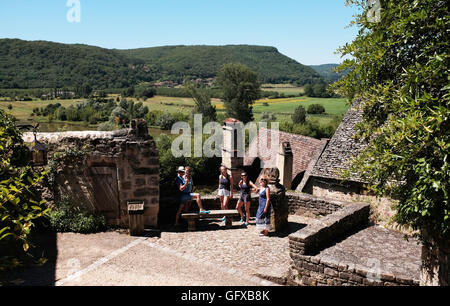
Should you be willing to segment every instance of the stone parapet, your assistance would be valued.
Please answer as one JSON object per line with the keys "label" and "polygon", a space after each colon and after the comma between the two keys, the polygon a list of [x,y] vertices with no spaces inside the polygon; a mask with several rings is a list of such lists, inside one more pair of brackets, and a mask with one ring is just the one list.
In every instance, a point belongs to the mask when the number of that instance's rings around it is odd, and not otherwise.
{"label": "stone parapet", "polygon": [[348,233],[365,225],[368,223],[370,211],[370,205],[362,203],[351,203],[332,214],[324,218],[318,220],[304,228],[289,236],[289,241],[292,254],[311,255],[319,251],[323,247]]}

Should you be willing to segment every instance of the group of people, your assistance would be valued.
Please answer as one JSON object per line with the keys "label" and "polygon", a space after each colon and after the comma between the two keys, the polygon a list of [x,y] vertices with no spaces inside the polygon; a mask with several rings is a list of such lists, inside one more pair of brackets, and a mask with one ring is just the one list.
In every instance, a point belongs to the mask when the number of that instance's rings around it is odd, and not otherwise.
{"label": "group of people", "polygon": [[[246,173],[242,173],[240,181],[238,185],[240,189],[240,197],[236,207],[237,211],[240,213],[242,226],[246,227],[249,225],[250,217],[251,193],[258,193],[259,197],[259,204],[256,219],[256,225],[260,232],[260,236],[268,236],[270,227],[271,206],[270,203],[270,190],[267,177],[261,177],[259,187],[250,181]],[[180,205],[176,217],[175,225],[178,226],[180,218],[182,213],[189,210],[194,199],[197,203],[200,210],[200,214],[207,214],[211,213],[203,208],[200,194],[193,192],[193,181],[191,176],[192,168],[188,167],[179,167],[176,182],[177,189],[180,193]],[[233,198],[234,190],[234,183],[233,178],[229,173],[227,167],[223,166],[220,169],[218,196],[220,200],[222,210],[228,210],[228,205]],[[244,207],[245,211],[245,217],[242,208]],[[221,221],[225,221],[224,217]]]}

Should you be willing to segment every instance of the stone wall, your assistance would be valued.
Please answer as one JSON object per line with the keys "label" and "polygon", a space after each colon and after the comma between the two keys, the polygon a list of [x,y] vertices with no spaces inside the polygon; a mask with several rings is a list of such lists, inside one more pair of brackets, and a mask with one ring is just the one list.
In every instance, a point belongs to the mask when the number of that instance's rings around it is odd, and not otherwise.
{"label": "stone wall", "polygon": [[296,254],[291,254],[292,262],[292,266],[289,272],[288,281],[288,285],[313,286],[419,286],[418,282],[411,279],[383,273],[375,278],[371,271],[363,267],[345,265],[332,260],[326,261],[314,256],[308,256]]}
{"label": "stone wall", "polygon": [[[55,174],[56,186],[50,189],[54,202],[66,196],[71,199],[74,205],[87,208],[94,212],[104,215],[110,225],[128,227],[128,218],[127,201],[143,201],[145,205],[144,218],[146,226],[156,227],[158,223],[159,203],[159,154],[154,141],[146,132],[142,132],[142,122],[137,124],[134,121],[134,128],[113,132],[78,132],[56,133],[39,133],[37,139],[48,146],[48,158],[50,164],[58,152],[63,153],[69,150],[76,150],[85,152],[84,156],[78,164],[67,162],[58,165]],[[33,142],[33,136],[25,133],[24,138],[25,142]]]}
{"label": "stone wall", "polygon": [[382,273],[375,277],[372,271],[365,267],[354,265],[348,265],[329,258],[325,260],[323,257],[317,256],[320,252],[332,244],[367,225],[369,220],[370,208],[369,204],[359,203],[347,203],[343,208],[324,218],[317,220],[313,223],[293,234],[289,235],[289,242],[291,262],[291,266],[288,277],[288,281],[289,285],[311,286],[388,286],[402,285],[405,286],[418,285],[417,281],[404,277],[398,276],[388,273]]}
{"label": "stone wall", "polygon": [[[283,206],[288,206],[289,212],[290,215],[301,214],[309,217],[318,218],[331,214],[342,208],[347,203],[342,201],[334,201],[323,198],[319,198],[311,195],[291,192],[292,193],[287,193],[283,201]],[[178,208],[178,204],[176,198],[164,198],[160,200],[161,206],[159,219],[164,224],[169,224],[174,222],[174,218]],[[204,195],[202,198],[202,203],[206,210],[220,210],[221,208],[219,199],[214,195]],[[252,217],[256,216],[259,203],[259,197],[253,194],[251,204],[251,215]],[[234,198],[229,204],[229,209],[234,209],[239,199],[239,192],[235,192]],[[192,208],[197,210],[197,205],[193,202]]]}
{"label": "stone wall", "polygon": [[289,211],[291,215],[299,214],[304,215],[311,217],[319,218],[333,213],[342,208],[345,204],[345,202],[326,199],[307,194],[291,193],[286,193],[286,200],[288,201]]}
{"label": "stone wall", "polygon": [[338,180],[313,178],[309,181],[314,185],[310,191],[314,196],[324,198],[347,202],[361,202],[370,203],[371,207],[371,213],[370,220],[375,223],[396,230],[400,230],[406,234],[410,234],[411,233],[410,229],[403,228],[392,221],[392,220],[396,213],[395,208],[395,200],[384,197],[379,198],[369,193],[367,189],[365,189],[361,183],[352,182],[340,183]]}
{"label": "stone wall", "polygon": [[312,255],[329,244],[348,233],[360,228],[368,223],[369,218],[370,208],[368,204],[360,203],[350,203],[336,212],[328,216],[318,220],[304,228],[289,236],[289,241],[291,254]]}

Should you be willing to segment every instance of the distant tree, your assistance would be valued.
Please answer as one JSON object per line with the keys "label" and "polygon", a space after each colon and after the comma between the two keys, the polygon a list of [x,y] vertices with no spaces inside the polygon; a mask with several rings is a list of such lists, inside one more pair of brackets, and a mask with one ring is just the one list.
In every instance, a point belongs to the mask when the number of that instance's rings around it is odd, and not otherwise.
{"label": "distant tree", "polygon": [[67,119],[67,115],[66,110],[65,108],[61,106],[62,107],[60,107],[56,110],[55,115],[57,119],[58,120],[62,121],[66,121]]}
{"label": "distant tree", "polygon": [[295,111],[293,115],[292,116],[292,121],[296,124],[301,124],[305,123],[306,119],[306,111],[304,107],[303,106],[299,106]]}
{"label": "distant tree", "polygon": [[258,78],[256,74],[246,66],[241,64],[227,64],[222,67],[217,78],[217,82],[222,89],[226,108],[228,116],[239,120],[245,123],[253,121],[253,108],[252,106],[256,100],[260,97],[260,83],[258,82]]}
{"label": "distant tree", "polygon": [[324,114],[326,111],[323,105],[319,104],[313,104],[309,106],[307,112],[309,114]]}
{"label": "distant tree", "polygon": [[107,93],[103,90],[101,90],[97,92],[97,96],[100,98],[105,98],[107,97]]}
{"label": "distant tree", "polygon": [[317,82],[312,84],[308,84],[304,86],[305,95],[309,97],[325,98],[329,98],[333,96],[333,94],[332,93],[328,91],[328,88],[329,84],[322,82]]}
{"label": "distant tree", "polygon": [[322,83],[317,83],[312,86],[313,93],[313,97],[320,97],[324,98],[328,96],[329,96],[327,92],[327,88],[326,84]]}
{"label": "distant tree", "polygon": [[130,87],[129,87],[122,92],[122,96],[125,97],[134,97],[136,92],[135,88],[136,87],[132,86]]}
{"label": "distant tree", "polygon": [[196,87],[195,83],[190,83],[185,86],[187,90],[195,101],[195,106],[193,110],[193,115],[198,114],[203,114],[203,119],[205,123],[217,121],[217,117],[216,108],[212,105],[211,101],[211,97],[205,89],[201,89]]}
{"label": "distant tree", "polygon": [[[92,93],[92,87],[88,84],[84,84],[80,85],[80,84],[75,87],[75,94],[77,97],[88,98],[89,98]],[[55,97],[57,97],[57,89],[55,89],[54,92]]]}
{"label": "distant tree", "polygon": [[304,91],[306,96],[311,97],[315,96],[314,95],[313,88],[311,84],[306,84],[304,87]]}
{"label": "distant tree", "polygon": [[7,108],[9,109],[7,110],[12,110],[13,109],[13,105],[11,104],[9,104]]}
{"label": "distant tree", "polygon": [[154,97],[156,94],[156,89],[151,87],[146,86],[144,87],[138,87],[136,90],[135,96],[138,98],[143,98],[148,99]]}
{"label": "distant tree", "polygon": [[136,103],[134,101],[123,99],[119,104],[111,113],[110,117],[110,121],[113,122],[115,121],[115,118],[119,118],[121,123],[126,122],[124,123],[129,123],[131,120],[141,118],[145,118],[145,117],[149,111],[148,107],[144,106],[142,102]]}

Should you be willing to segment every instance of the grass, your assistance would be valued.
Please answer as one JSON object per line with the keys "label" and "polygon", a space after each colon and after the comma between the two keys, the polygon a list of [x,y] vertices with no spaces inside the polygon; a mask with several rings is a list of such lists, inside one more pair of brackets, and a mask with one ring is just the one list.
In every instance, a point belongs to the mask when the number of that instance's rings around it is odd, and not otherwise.
{"label": "grass", "polygon": [[[290,120],[291,116],[297,107],[301,105],[306,109],[313,104],[322,104],[325,108],[327,114],[321,115],[309,115],[309,117],[317,120],[321,123],[326,123],[332,120],[334,116],[343,116],[349,109],[345,99],[341,98],[319,98],[299,97],[297,98],[265,99],[257,100],[253,107],[255,118],[258,121],[261,117],[262,113],[272,113],[276,115],[278,121]],[[61,103],[62,106],[66,107],[83,101],[83,99],[76,99],[74,100],[35,100],[27,102],[19,101],[0,101],[0,108],[13,115],[22,123],[27,122],[39,122],[43,123],[48,122],[47,117],[31,117],[32,110],[37,107],[41,108],[49,104]],[[180,112],[187,113],[191,113],[195,104],[193,98],[183,98],[156,96],[144,101],[133,98],[128,98],[138,102],[142,102],[148,107],[150,111],[157,110],[172,113]],[[69,128],[84,129],[96,129],[96,126],[90,126],[84,123],[61,122],[54,121],[44,128],[49,131],[63,126],[67,123]],[[216,106],[218,112],[223,112],[225,109],[223,102],[218,99],[212,99],[212,103]],[[292,89],[299,90],[296,87],[281,87],[284,89]],[[10,103],[13,107],[12,111],[7,109]],[[118,95],[110,95],[110,97],[115,99]]]}
{"label": "grass", "polygon": [[[318,98],[301,97],[297,98],[265,100],[259,100],[255,103],[254,108],[254,113],[264,112],[268,112],[281,114],[285,114],[287,113],[292,114],[298,106],[302,106],[306,109],[313,104],[319,104],[324,106],[327,114],[332,115],[343,115],[348,111],[349,107],[346,102],[346,99],[338,98]],[[265,102],[270,106],[263,106]]]}
{"label": "grass", "polygon": [[[74,100],[45,100],[21,101],[0,101],[0,109],[4,110],[9,113],[13,115],[20,121],[27,121],[31,117],[35,121],[47,121],[45,117],[32,117],[30,116],[34,108],[39,107],[39,108],[44,107],[49,104],[54,104],[59,103],[63,106],[66,107],[80,102],[84,99],[76,99]],[[8,111],[8,105],[12,105],[13,109]]]}
{"label": "grass", "polygon": [[304,94],[304,88],[302,87],[296,87],[292,85],[288,84],[266,84],[262,85],[262,90],[265,91],[275,91],[281,94],[290,95],[299,95]]}

